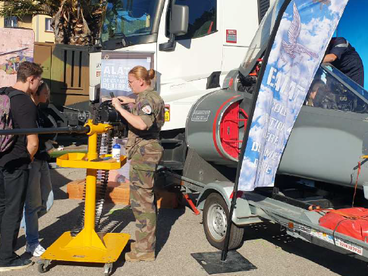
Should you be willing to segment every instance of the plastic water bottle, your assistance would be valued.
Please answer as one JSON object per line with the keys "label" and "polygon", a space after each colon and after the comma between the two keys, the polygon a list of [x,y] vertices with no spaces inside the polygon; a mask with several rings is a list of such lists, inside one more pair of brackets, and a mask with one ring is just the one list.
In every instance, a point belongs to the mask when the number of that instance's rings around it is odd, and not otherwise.
{"label": "plastic water bottle", "polygon": [[114,143],[112,149],[112,158],[116,160],[118,162],[120,162],[121,148],[120,144],[119,143],[118,144],[116,139],[114,139]]}

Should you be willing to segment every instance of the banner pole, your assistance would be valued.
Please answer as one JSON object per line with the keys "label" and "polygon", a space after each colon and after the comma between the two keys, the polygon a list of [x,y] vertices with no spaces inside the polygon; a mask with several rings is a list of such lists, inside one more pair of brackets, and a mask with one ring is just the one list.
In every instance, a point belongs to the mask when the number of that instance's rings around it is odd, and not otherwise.
{"label": "banner pole", "polygon": [[256,87],[252,103],[252,105],[246,128],[244,135],[240,153],[239,158],[234,186],[232,194],[233,195],[230,207],[229,215],[227,224],[227,228],[225,236],[225,240],[223,249],[221,253],[221,261],[226,261],[228,250],[230,238],[232,222],[232,217],[236,204],[239,182],[239,178],[243,159],[246,146],[254,113],[257,99],[264,74],[265,70],[274,40],[283,15],[285,11],[291,0],[286,0],[282,5],[277,16],[277,20],[276,20],[265,52],[264,59],[260,73],[258,78]]}
{"label": "banner pole", "polygon": [[238,167],[237,171],[236,180],[234,186],[233,193],[233,197],[231,203],[228,221],[227,224],[227,228],[226,232],[225,239],[224,247],[221,253],[221,261],[225,261],[227,257],[229,243],[230,237],[231,228],[232,224],[232,218],[234,210],[235,206],[236,208],[236,203],[238,187],[238,182],[240,169]]}

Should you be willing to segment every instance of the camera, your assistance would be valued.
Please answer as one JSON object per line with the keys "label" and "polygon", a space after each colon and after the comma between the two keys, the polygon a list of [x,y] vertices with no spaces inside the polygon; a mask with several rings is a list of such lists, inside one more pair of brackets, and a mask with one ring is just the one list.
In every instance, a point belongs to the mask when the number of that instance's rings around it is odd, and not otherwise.
{"label": "camera", "polygon": [[118,125],[122,123],[126,125],[126,121],[121,115],[112,105],[111,100],[106,100],[99,105],[97,112],[97,121],[111,124],[112,125]]}
{"label": "camera", "polygon": [[[96,120],[99,122],[108,123],[114,126],[124,124],[122,125],[126,126],[129,124],[127,122],[121,115],[112,105],[112,100],[106,100],[100,104],[97,110],[97,116]],[[129,107],[126,105],[121,106],[126,110],[130,112]],[[114,93],[110,91],[110,95],[111,99],[115,97]]]}
{"label": "camera", "polygon": [[[107,123],[113,126],[113,132],[117,135],[121,137],[127,137],[128,123],[121,115],[112,105],[112,101],[110,100],[106,100],[99,104],[99,105],[95,111],[94,122],[97,123]],[[126,105],[122,105],[122,107],[126,110],[130,112],[130,108]],[[110,94],[111,98],[113,98],[115,94],[111,93]]]}

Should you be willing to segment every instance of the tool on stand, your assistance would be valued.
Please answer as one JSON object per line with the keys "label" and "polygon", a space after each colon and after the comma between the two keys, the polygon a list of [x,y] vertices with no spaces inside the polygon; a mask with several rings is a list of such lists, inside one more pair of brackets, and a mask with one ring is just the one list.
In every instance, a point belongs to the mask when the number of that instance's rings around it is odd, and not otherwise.
{"label": "tool on stand", "polygon": [[107,133],[112,127],[111,125],[99,123],[95,125],[90,119],[85,126],[88,130],[87,135],[89,136],[88,143],[88,150],[87,154],[81,153],[69,153],[62,156],[57,159],[57,163],[60,167],[83,168],[87,169],[85,196],[84,223],[83,229],[74,237],[70,231],[66,232],[48,248],[42,256],[39,265],[39,272],[46,272],[52,260],[79,262],[105,263],[105,275],[110,275],[112,269],[112,265],[118,258],[128,242],[130,235],[123,233],[98,233],[95,231],[96,219],[96,213],[100,216],[102,210],[96,209],[96,194],[97,172],[101,170],[103,172],[120,168],[126,161],[126,157],[122,155],[118,162],[109,155],[104,154],[100,155],[97,150],[97,140],[98,134]]}
{"label": "tool on stand", "polygon": [[[108,182],[109,176],[109,170],[98,170],[97,173],[96,192],[97,190],[96,197],[96,204],[95,225],[95,229],[98,229],[100,222],[103,208],[105,200]],[[97,145],[97,149],[100,155],[111,154],[112,142],[110,133],[104,133],[98,136]],[[83,205],[82,211],[77,220],[76,224],[71,231],[71,235],[75,236],[84,228],[84,224],[85,209]],[[84,185],[83,196],[82,201],[84,206],[85,201],[86,185]]]}
{"label": "tool on stand", "polygon": [[[64,261],[90,263],[101,263],[105,264],[104,269],[105,276],[111,275],[113,263],[119,258],[131,235],[123,233],[97,233],[96,230],[100,220],[106,192],[108,179],[109,171],[119,169],[126,163],[126,156],[120,156],[119,161],[111,157],[111,144],[113,136],[122,137],[126,136],[127,131],[126,122],[112,106],[110,101],[106,101],[100,104],[98,108],[94,110],[94,120],[90,119],[84,126],[70,127],[23,129],[0,130],[0,135],[6,135],[11,134],[16,135],[61,133],[88,134],[88,153],[69,153],[57,158],[57,163],[60,167],[83,168],[87,168],[85,191],[85,204],[77,231],[69,231],[64,233],[43,253],[38,263],[38,271],[41,273],[47,272],[52,261]],[[97,190],[99,195],[98,200],[96,200],[96,196]]]}

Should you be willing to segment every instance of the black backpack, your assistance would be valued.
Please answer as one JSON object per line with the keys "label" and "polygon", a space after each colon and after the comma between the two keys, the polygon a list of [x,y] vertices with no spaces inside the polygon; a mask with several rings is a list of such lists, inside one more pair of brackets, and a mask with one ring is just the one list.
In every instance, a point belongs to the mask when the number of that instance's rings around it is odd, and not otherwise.
{"label": "black backpack", "polygon": [[[13,122],[11,114],[11,109],[10,100],[13,96],[18,95],[23,92],[21,92],[17,90],[13,90],[9,92],[7,91],[8,87],[2,87],[4,88],[0,88],[0,131],[3,130],[9,130],[13,129]],[[0,153],[7,151],[15,141],[15,135],[11,134],[5,135],[1,135],[0,133]]]}

